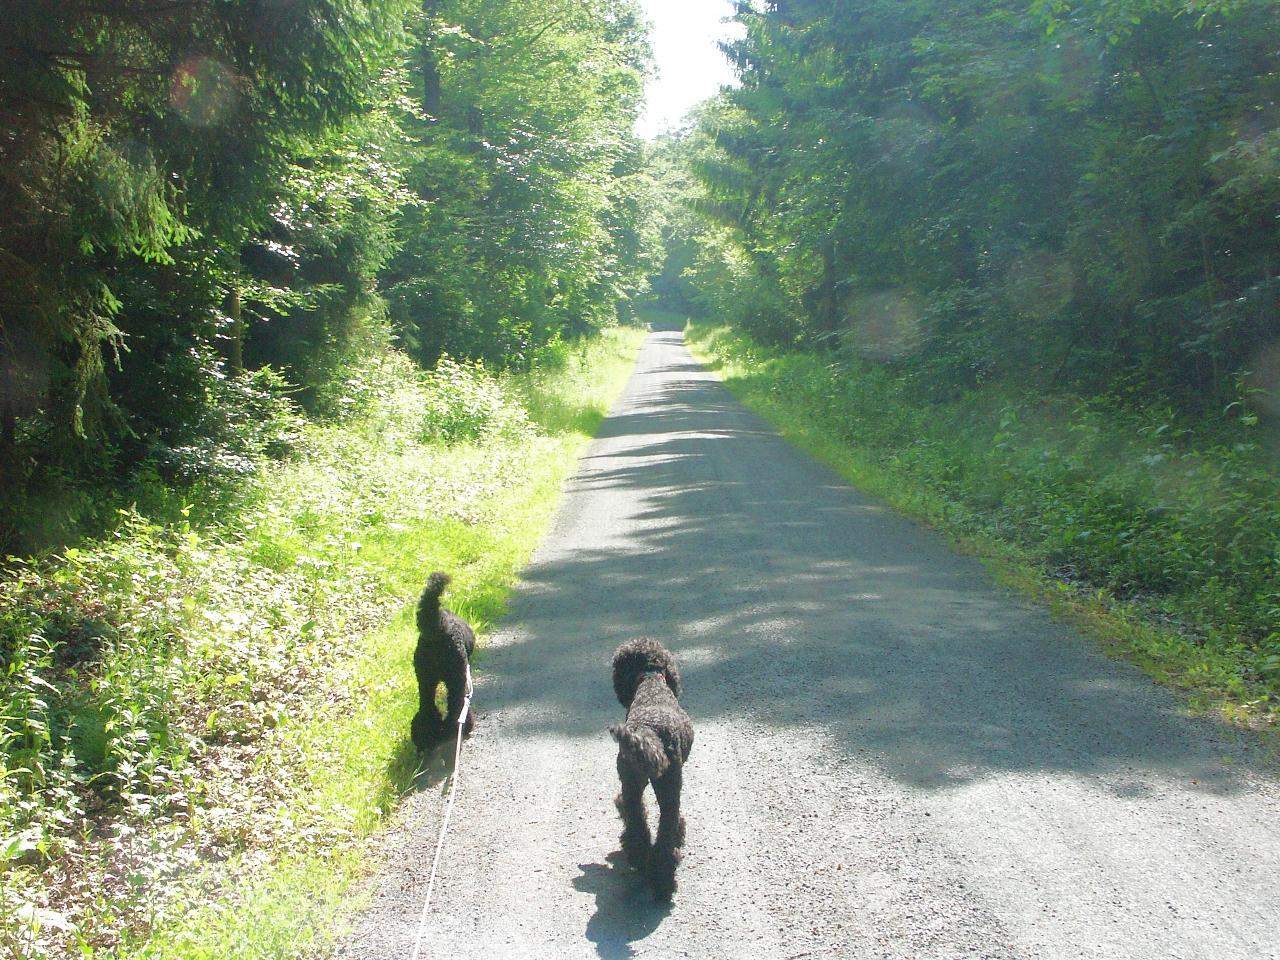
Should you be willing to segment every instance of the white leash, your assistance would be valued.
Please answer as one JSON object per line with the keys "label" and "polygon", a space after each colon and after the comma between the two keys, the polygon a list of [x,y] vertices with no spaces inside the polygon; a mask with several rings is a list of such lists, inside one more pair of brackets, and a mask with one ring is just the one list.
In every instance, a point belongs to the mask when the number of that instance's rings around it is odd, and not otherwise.
{"label": "white leash", "polygon": [[453,769],[451,774],[450,793],[436,846],[427,889],[419,918],[415,940],[410,960],[419,960],[435,882],[442,852],[453,808],[458,780],[460,756],[465,722],[469,714],[473,690],[470,667],[468,662],[466,668],[466,689],[464,703],[458,719],[458,726]]}

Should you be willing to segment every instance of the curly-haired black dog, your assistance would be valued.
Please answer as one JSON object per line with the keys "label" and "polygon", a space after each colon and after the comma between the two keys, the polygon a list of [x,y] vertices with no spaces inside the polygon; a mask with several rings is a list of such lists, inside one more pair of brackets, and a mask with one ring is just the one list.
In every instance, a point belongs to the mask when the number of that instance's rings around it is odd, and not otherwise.
{"label": "curly-haired black dog", "polygon": [[[469,660],[474,650],[474,632],[464,620],[440,605],[441,594],[451,578],[442,572],[431,573],[419,602],[417,612],[418,640],[413,660],[419,691],[420,704],[411,726],[412,742],[421,750],[427,750],[441,740],[453,735],[465,701]],[[437,688],[442,681],[447,690],[447,715],[442,719],[435,700]],[[464,733],[470,735],[474,727],[475,713],[472,707],[465,721]]]}
{"label": "curly-haired black dog", "polygon": [[[676,888],[675,873],[685,838],[685,822],[680,810],[683,765],[689,756],[694,736],[692,722],[677,701],[682,688],[675,658],[658,640],[643,638],[622,643],[613,656],[613,686],[619,701],[628,711],[626,721],[609,729],[619,746],[617,765],[622,790],[615,801],[624,824],[620,845],[632,865],[644,871],[656,899],[668,902]],[[643,795],[646,786],[651,783],[660,809],[656,839],[651,842]]]}

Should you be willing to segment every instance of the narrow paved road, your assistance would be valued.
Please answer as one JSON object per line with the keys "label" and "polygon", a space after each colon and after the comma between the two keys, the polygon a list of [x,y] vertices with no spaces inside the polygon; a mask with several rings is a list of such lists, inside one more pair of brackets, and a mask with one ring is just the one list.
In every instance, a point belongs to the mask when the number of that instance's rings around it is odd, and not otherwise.
{"label": "narrow paved road", "polygon": [[[469,745],[425,956],[476,960],[608,958],[1076,958],[1263,958],[1280,956],[1280,792],[1225,730],[1181,716],[1174,698],[989,580],[980,564],[955,554],[936,536],[854,491],[783,442],[692,360],[675,332],[650,337],[627,390],[581,463],[557,521],[479,667],[480,735]],[[685,780],[688,846],[675,905],[660,910],[616,859],[614,747],[604,728],[621,715],[609,684],[609,654],[619,641],[639,633],[663,637],[680,656],[697,737]],[[437,787],[413,796],[385,845],[385,866],[342,954],[352,960],[408,957],[442,803]]]}

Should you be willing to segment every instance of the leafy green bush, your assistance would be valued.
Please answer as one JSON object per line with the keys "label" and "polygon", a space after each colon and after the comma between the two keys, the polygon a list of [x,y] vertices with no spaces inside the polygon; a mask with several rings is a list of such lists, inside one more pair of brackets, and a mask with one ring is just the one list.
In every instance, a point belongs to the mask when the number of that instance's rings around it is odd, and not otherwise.
{"label": "leafy green bush", "polygon": [[304,420],[297,406],[288,396],[294,389],[273,369],[266,367],[234,376],[220,375],[210,380],[204,401],[179,428],[171,443],[157,443],[153,461],[169,478],[182,482],[215,482],[252,474],[266,458],[280,459],[293,450],[300,440]]}
{"label": "leafy green bush", "polygon": [[[250,810],[270,805],[278,795],[269,766],[260,762],[260,747],[284,713],[296,709],[316,667],[333,656],[345,626],[371,616],[383,602],[360,570],[337,571],[322,563],[298,562],[284,570],[258,563],[247,542],[203,535],[184,523],[160,528],[129,512],[111,537],[88,549],[69,549],[56,560],[19,564],[0,585],[0,854],[21,867],[0,889],[57,928],[77,926],[86,882],[132,923],[146,904],[131,901],[128,891],[145,886],[158,895],[203,848],[240,843]],[[0,923],[0,942],[13,946],[33,934],[30,925]],[[36,883],[36,870],[62,877],[62,883]],[[104,858],[128,871],[101,871]]]}
{"label": "leafy green bush", "polygon": [[479,363],[458,363],[445,355],[426,377],[426,391],[422,425],[424,440],[437,439],[450,442],[481,439],[487,436],[518,433],[528,427],[528,418],[523,408],[512,404],[500,385]]}

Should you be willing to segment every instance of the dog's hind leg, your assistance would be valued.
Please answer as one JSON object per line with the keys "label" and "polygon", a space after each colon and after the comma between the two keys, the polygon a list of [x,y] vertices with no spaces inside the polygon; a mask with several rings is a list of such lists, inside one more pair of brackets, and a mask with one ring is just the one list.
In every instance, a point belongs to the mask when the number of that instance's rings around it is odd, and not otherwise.
{"label": "dog's hind leg", "polygon": [[643,869],[648,861],[651,839],[646,816],[643,792],[647,784],[647,779],[643,773],[634,769],[620,754],[616,763],[621,784],[621,790],[615,801],[624,825],[620,840],[622,850],[630,864],[637,869]]}
{"label": "dog's hind leg", "polygon": [[681,857],[681,852],[685,839],[685,822],[681,812],[682,766],[673,763],[654,783],[654,789],[659,807],[659,824],[648,864],[648,880],[655,896],[659,901],[668,902],[676,889],[675,872]]}
{"label": "dog's hind leg", "polygon": [[411,722],[411,740],[419,750],[426,750],[440,739],[443,726],[442,719],[435,701],[435,695],[439,682],[439,677],[421,668],[418,672],[419,696],[419,709]]}

